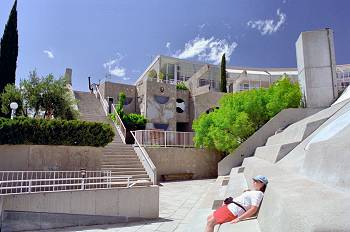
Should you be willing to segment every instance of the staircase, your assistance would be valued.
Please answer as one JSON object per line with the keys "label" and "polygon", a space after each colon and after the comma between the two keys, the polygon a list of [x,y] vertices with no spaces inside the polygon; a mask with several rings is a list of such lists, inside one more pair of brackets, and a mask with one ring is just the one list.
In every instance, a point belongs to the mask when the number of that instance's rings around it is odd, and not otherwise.
{"label": "staircase", "polygon": [[[153,185],[147,173],[132,146],[128,144],[124,144],[119,135],[115,129],[115,136],[112,142],[103,148],[104,153],[101,162],[101,170],[110,170],[113,176],[121,176],[123,175],[132,176],[131,182],[136,186],[148,186]],[[114,129],[114,124],[106,117],[104,111],[100,102],[95,96],[96,95],[86,92],[74,91],[75,97],[78,101],[78,107],[80,114],[80,119],[86,121],[101,122],[111,124]],[[117,187],[119,185],[113,185],[113,187]]]}

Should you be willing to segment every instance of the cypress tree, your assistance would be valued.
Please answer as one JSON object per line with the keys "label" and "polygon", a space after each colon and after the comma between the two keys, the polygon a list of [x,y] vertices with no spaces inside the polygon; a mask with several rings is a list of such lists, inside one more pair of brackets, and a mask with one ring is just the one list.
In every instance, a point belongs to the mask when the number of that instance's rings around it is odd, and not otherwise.
{"label": "cypress tree", "polygon": [[221,92],[225,92],[226,94],[227,90],[227,86],[226,88],[227,83],[226,76],[226,63],[225,52],[222,56],[221,65],[221,79],[220,88]]}
{"label": "cypress tree", "polygon": [[2,93],[4,88],[7,84],[14,84],[15,82],[16,65],[18,53],[18,42],[17,19],[17,0],[15,0],[14,4],[10,13],[8,21],[5,27],[4,33],[0,43],[0,93]]}

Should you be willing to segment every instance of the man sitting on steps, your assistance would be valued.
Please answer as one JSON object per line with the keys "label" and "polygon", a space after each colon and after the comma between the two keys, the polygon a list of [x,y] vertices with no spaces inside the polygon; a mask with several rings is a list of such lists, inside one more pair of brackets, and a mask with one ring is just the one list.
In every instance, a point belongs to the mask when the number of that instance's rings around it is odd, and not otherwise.
{"label": "man sitting on steps", "polygon": [[254,190],[250,190],[246,191],[239,196],[235,198],[230,197],[224,200],[224,205],[217,209],[213,214],[208,216],[207,221],[206,232],[213,232],[216,224],[222,224],[227,222],[236,223],[244,219],[248,218],[252,216],[257,212],[263,197],[266,187],[268,183],[268,180],[265,176],[259,175],[253,178],[253,184]]}

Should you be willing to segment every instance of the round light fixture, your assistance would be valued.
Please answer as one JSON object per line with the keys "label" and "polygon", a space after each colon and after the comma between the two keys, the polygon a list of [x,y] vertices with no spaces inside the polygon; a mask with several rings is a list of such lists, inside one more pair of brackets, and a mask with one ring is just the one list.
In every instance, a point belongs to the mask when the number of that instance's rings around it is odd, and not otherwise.
{"label": "round light fixture", "polygon": [[10,107],[12,110],[16,110],[18,108],[18,104],[16,102],[12,102],[11,104],[10,102]]}

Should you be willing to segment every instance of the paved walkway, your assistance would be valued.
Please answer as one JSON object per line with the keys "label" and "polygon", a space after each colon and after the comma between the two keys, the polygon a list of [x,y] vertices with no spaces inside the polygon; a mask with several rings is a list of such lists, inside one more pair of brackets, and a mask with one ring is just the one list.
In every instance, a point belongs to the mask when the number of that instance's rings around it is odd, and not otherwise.
{"label": "paved walkway", "polygon": [[107,225],[103,225],[83,227],[75,227],[52,230],[47,230],[50,231],[62,232],[75,231],[102,232],[172,232],[174,231],[179,232],[183,230],[178,228],[184,223],[184,219],[188,216],[190,211],[193,209],[209,188],[215,181],[215,179],[208,179],[206,180],[200,180],[182,181],[161,183],[160,192],[160,218],[156,220],[149,220],[141,222],[125,223]]}

